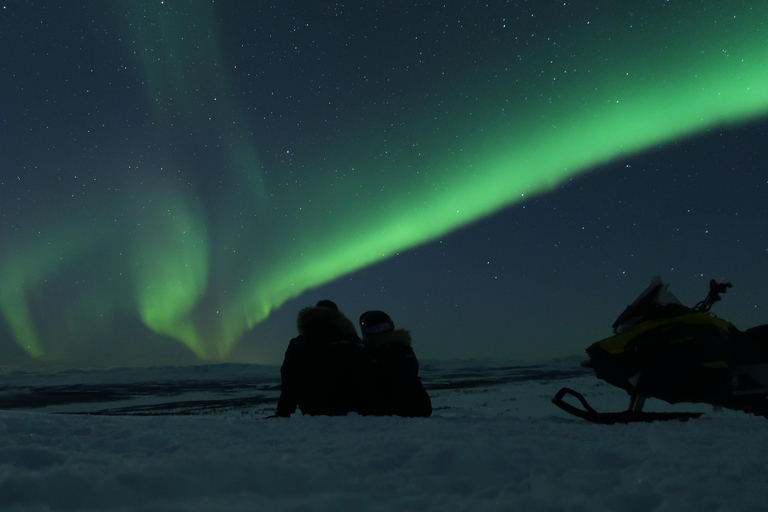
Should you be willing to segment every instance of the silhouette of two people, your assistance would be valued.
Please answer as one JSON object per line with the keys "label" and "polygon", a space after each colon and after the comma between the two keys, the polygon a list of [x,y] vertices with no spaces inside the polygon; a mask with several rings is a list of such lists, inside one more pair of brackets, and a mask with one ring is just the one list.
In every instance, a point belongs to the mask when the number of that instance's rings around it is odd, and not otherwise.
{"label": "silhouette of two people", "polygon": [[380,311],[370,311],[361,315],[360,322],[363,339],[359,338],[353,324],[332,301],[322,300],[315,306],[302,309],[297,316],[298,336],[290,340],[281,369],[281,392],[276,411],[277,416],[288,417],[298,409],[305,415],[343,415],[354,412],[364,415],[393,415],[413,417],[429,417],[432,411],[431,401],[418,376],[419,365],[412,348],[410,334],[405,329],[396,329],[388,315]]}

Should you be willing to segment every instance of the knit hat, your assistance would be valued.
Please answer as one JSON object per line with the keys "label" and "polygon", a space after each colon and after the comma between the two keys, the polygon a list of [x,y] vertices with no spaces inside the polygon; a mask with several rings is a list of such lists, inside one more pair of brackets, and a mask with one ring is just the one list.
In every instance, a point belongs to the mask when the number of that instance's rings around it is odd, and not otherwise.
{"label": "knit hat", "polygon": [[395,327],[393,322],[387,314],[381,311],[373,310],[362,314],[360,318],[359,323],[363,336],[364,337],[393,331]]}

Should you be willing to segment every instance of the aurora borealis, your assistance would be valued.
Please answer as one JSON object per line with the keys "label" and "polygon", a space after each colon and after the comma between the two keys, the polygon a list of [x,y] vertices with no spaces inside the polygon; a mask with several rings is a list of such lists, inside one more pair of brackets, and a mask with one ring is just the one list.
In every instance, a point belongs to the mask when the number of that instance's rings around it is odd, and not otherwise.
{"label": "aurora borealis", "polygon": [[[118,364],[238,358],[269,361],[292,333],[295,308],[317,300],[316,292],[346,298],[353,319],[358,300],[391,310],[422,338],[459,318],[496,326],[487,336],[505,335],[496,313],[442,306],[441,275],[424,284],[419,278],[441,269],[439,258],[415,262],[445,240],[469,240],[455,243],[457,258],[442,274],[465,285],[460,295],[495,298],[495,284],[486,284],[462,258],[479,248],[477,229],[508,233],[508,241],[488,244],[487,261],[509,258],[500,275],[510,283],[533,280],[527,260],[551,277],[549,258],[570,235],[557,232],[595,206],[570,211],[559,227],[545,230],[547,214],[535,218],[530,212],[551,200],[563,210],[602,195],[625,206],[648,198],[604,192],[624,180],[641,182],[655,202],[646,212],[625,212],[617,203],[601,214],[602,225],[629,226],[673,207],[661,217],[674,221],[691,198],[665,195],[689,170],[656,170],[656,187],[638,175],[625,176],[637,163],[606,167],[622,161],[642,162],[687,143],[683,163],[710,177],[696,182],[719,194],[718,208],[742,207],[719,232],[730,234],[764,225],[766,172],[755,155],[742,167],[707,168],[692,149],[715,130],[734,135],[741,127],[759,129],[768,109],[768,5],[749,1],[737,6],[715,1],[591,2],[587,7],[568,2],[446,3],[340,3],[186,2],[169,0],[136,2],[10,3],[2,8],[2,176],[0,180],[0,309],[2,316],[0,351],[16,359]],[[617,268],[678,247],[719,253],[724,243],[694,243],[676,228],[655,241],[623,239],[592,260],[577,242],[555,273],[580,267],[580,281],[606,277],[593,263]],[[457,340],[424,342],[427,355],[444,355],[496,354],[456,331]],[[521,311],[556,294],[578,302],[582,292],[563,282],[551,287],[538,278]],[[629,290],[608,286],[622,305],[640,291],[650,275],[638,275]],[[414,289],[375,293],[369,281],[413,282]],[[751,263],[734,265],[740,272],[764,262],[766,251],[738,256]],[[686,280],[704,269],[674,253]],[[726,195],[719,179],[733,179],[742,187],[737,198]],[[525,228],[509,230],[510,217],[525,211]],[[726,261],[712,267],[739,285]],[[575,192],[575,182],[597,187],[591,194]],[[664,274],[671,267],[665,262],[642,271]],[[507,346],[505,358],[530,355]],[[534,239],[524,232],[542,226]]]}

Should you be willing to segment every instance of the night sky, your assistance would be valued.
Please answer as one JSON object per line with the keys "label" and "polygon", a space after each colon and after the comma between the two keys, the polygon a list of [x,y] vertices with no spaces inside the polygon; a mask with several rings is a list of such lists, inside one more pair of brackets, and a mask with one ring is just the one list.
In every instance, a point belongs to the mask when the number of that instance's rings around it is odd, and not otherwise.
{"label": "night sky", "polygon": [[280,362],[300,309],[323,299],[334,300],[354,322],[367,309],[383,309],[412,334],[420,359],[463,358],[535,359],[571,355],[608,334],[615,318],[658,274],[688,306],[704,298],[711,278],[735,284],[712,311],[744,329],[768,321],[768,3],[713,0],[450,2],[99,1],[33,1],[0,3],[0,368],[37,365],[92,366],[183,364],[204,361]]}

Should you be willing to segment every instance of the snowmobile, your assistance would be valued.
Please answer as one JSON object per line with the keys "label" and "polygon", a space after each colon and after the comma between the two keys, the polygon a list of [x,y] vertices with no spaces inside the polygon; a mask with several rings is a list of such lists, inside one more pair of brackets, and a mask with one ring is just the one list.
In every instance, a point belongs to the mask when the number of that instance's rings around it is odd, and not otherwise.
{"label": "snowmobile", "polygon": [[[710,313],[710,309],[732,285],[712,280],[706,298],[691,308],[680,303],[660,278],[655,277],[633,303],[626,308],[613,324],[614,335],[596,342],[586,349],[589,358],[581,365],[593,369],[596,377],[627,391],[630,397],[628,410],[620,412],[599,412],[592,408],[582,394],[568,388],[561,389],[552,400],[554,404],[569,413],[592,422],[609,424],[669,420],[687,420],[704,414],[693,412],[643,412],[646,398],[657,398],[672,404],[683,403],[707,403],[715,407],[737,410],[768,417],[768,324],[741,331],[729,322]],[[566,401],[567,396],[573,397],[581,403],[581,408]]]}

